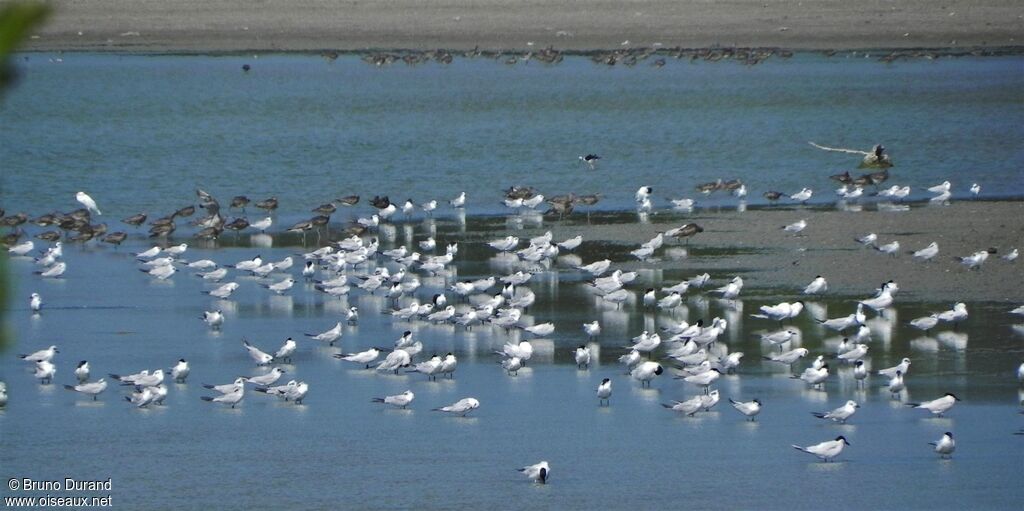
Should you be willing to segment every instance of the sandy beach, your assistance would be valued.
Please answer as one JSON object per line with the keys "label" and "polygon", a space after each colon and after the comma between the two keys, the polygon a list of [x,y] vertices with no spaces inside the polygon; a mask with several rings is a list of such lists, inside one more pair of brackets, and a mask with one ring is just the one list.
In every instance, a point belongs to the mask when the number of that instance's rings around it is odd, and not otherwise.
{"label": "sandy beach", "polygon": [[[612,260],[630,261],[623,269],[653,268],[677,271],[686,277],[707,271],[720,279],[723,272],[741,275],[751,289],[778,289],[780,295],[794,296],[819,274],[829,279],[829,294],[862,298],[882,283],[894,278],[900,285],[900,301],[992,301],[1014,306],[1024,303],[1024,261],[1007,262],[999,258],[1014,248],[1021,249],[1024,238],[1024,202],[1014,201],[997,202],[963,201],[944,206],[917,204],[902,212],[877,211],[870,205],[862,211],[816,210],[783,207],[752,210],[697,211],[686,216],[663,211],[650,216],[649,223],[623,223],[601,224],[605,215],[593,214],[590,226],[579,212],[570,225],[557,225],[551,229],[556,240],[582,233],[585,239],[607,241]],[[682,250],[659,252],[657,263],[635,261],[628,253],[657,234],[689,222],[700,224],[705,230],[688,243],[672,241],[665,243]],[[889,256],[853,241],[870,232],[877,233],[880,244],[898,240],[901,245],[898,257]],[[979,270],[969,271],[953,258],[992,247],[998,250]],[[922,249],[934,240],[941,251],[931,262],[916,261],[907,251]],[[783,232],[780,227],[805,218],[809,224],[800,237]],[[543,230],[533,230],[528,235],[539,235]]]}
{"label": "sandy beach", "polygon": [[950,1],[911,0],[897,3],[879,0],[851,2],[835,0],[803,1],[718,1],[696,0],[597,1],[399,0],[365,2],[346,0],[305,0],[265,2],[234,0],[55,0],[55,13],[48,24],[27,46],[34,51],[73,50],[141,52],[305,51],[385,49],[487,49],[526,50],[550,46],[571,51],[657,46],[698,48],[711,46],[776,47],[799,49],[932,48],[1015,47],[1024,39],[1024,18],[1019,3],[1010,0]]}

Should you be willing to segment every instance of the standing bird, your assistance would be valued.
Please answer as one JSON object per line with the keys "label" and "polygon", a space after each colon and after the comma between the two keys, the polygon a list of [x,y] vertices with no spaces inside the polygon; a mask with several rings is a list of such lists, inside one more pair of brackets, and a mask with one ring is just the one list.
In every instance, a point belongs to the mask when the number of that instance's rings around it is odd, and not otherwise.
{"label": "standing bird", "polygon": [[606,405],[610,405],[610,397],[612,393],[612,384],[610,379],[605,378],[597,388],[597,395],[599,399],[599,406]]}
{"label": "standing bird", "polygon": [[252,345],[245,340],[243,340],[243,345],[249,353],[249,355],[257,365],[267,365],[273,360],[273,356]]}
{"label": "standing bird", "polygon": [[935,416],[942,417],[944,413],[950,410],[960,399],[951,393],[946,393],[945,395],[934,400],[918,403],[907,403],[907,406],[910,406],[914,408],[925,409],[929,411]]}
{"label": "standing bird", "polygon": [[107,386],[107,382],[102,378],[96,382],[90,383],[81,383],[75,386],[69,385],[64,385],[65,389],[81,393],[87,395],[92,396],[93,400],[97,400],[99,394],[106,390]]}
{"label": "standing bird", "polygon": [[787,225],[782,228],[785,231],[790,233],[797,234],[801,232],[807,227],[807,222],[804,218],[798,221]]}
{"label": "standing bird", "polygon": [[850,445],[844,436],[840,435],[834,440],[826,441],[818,444],[805,447],[795,445],[791,446],[796,449],[816,456],[826,462],[830,462],[842,452],[845,446]]}
{"label": "standing bird", "polygon": [[661,375],[664,371],[663,367],[657,363],[648,361],[638,364],[631,372],[631,377],[640,381],[643,387],[650,387],[650,383],[656,376]]}
{"label": "standing bird", "polygon": [[816,417],[822,419],[827,419],[844,424],[856,411],[861,406],[853,400],[849,400],[842,406],[826,413],[811,413]]}
{"label": "standing bird", "polygon": [[187,361],[183,358],[178,361],[174,367],[170,368],[169,372],[173,380],[177,383],[184,383],[190,373],[190,369]]}
{"label": "standing bird", "polygon": [[88,361],[82,360],[75,369],[74,373],[79,383],[84,383],[89,380],[90,372],[90,367]]}
{"label": "standing bird", "polygon": [[822,294],[828,290],[828,284],[825,278],[819,275],[811,282],[811,283],[807,285],[803,291],[803,294],[813,295]]}
{"label": "standing bird", "polygon": [[220,329],[224,322],[224,316],[221,310],[216,310],[214,311],[204,311],[202,318],[204,322],[208,324],[212,329],[216,330]]}
{"label": "standing bird", "polygon": [[589,348],[584,345],[579,345],[574,352],[574,359],[576,363],[578,368],[585,368],[589,369],[589,367],[591,360],[591,353]]}
{"label": "standing bird", "polygon": [[951,458],[956,446],[952,432],[945,432],[943,436],[938,441],[928,443],[934,447],[934,451],[940,455],[940,458]]}
{"label": "standing bird", "polygon": [[462,399],[450,405],[433,409],[432,411],[439,411],[463,417],[480,406],[480,402],[476,399],[471,397]]}
{"label": "standing bird", "polygon": [[42,299],[38,293],[31,293],[29,302],[30,310],[34,313],[39,313],[43,305]]}
{"label": "standing bird", "polygon": [[756,416],[761,412],[762,404],[758,399],[753,399],[752,401],[744,402],[736,401],[730,398],[729,400],[733,407],[748,418],[752,422],[756,420]]}
{"label": "standing bird", "polygon": [[76,200],[80,203],[91,213],[98,215],[102,215],[94,199],[84,192],[80,191],[76,193]]}
{"label": "standing bird", "polygon": [[373,402],[388,404],[397,408],[406,409],[409,404],[414,400],[415,395],[411,390],[407,390],[400,394],[388,396],[381,398],[373,398]]}

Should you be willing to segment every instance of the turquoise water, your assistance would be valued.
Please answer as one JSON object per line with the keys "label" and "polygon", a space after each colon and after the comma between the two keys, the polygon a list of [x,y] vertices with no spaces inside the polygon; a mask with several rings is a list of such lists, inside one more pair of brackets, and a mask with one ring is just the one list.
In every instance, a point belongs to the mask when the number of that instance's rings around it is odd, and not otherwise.
{"label": "turquoise water", "polygon": [[[557,325],[516,378],[504,375],[491,351],[523,334],[399,322],[379,313],[393,303],[355,290],[347,300],[331,299],[301,281],[285,296],[273,296],[247,276],[231,301],[212,301],[189,270],[159,283],[137,271],[132,253],[152,246],[137,233],[119,249],[66,244],[67,276],[60,280],[39,280],[29,259],[9,260],[15,295],[6,312],[16,345],[0,356],[0,372],[12,401],[0,413],[0,477],[113,479],[111,492],[71,492],[68,496],[113,495],[114,506],[135,509],[381,509],[523,508],[592,509],[710,508],[1016,509],[1024,496],[1019,473],[1024,454],[1022,392],[1013,373],[1023,358],[1020,327],[1001,302],[968,302],[972,317],[955,331],[943,326],[928,337],[905,325],[910,319],[949,307],[948,303],[899,303],[891,316],[871,319],[870,363],[875,369],[914,359],[903,401],[926,400],[951,391],[963,399],[945,418],[933,419],[890,398],[875,375],[859,390],[846,366],[820,391],[812,391],[760,357],[773,349],[753,336],[773,324],[748,317],[760,305],[794,299],[788,290],[744,289],[745,300],[732,305],[691,292],[686,306],[669,315],[631,304],[618,311],[596,300],[563,263],[536,275],[529,286],[538,296],[526,319]],[[917,187],[955,176],[960,195],[976,180],[990,196],[1021,196],[1022,74],[1020,57],[880,63],[802,56],[755,66],[672,63],[663,68],[608,69],[574,58],[557,67],[506,66],[484,61],[379,69],[343,57],[331,65],[316,57],[133,57],[69,54],[58,64],[31,53],[21,86],[6,98],[1,114],[2,208],[34,214],[74,207],[73,192],[88,189],[110,222],[141,210],[157,216],[193,202],[197,185],[226,201],[235,194],[280,197],[279,221],[304,217],[316,204],[351,193],[423,200],[470,192],[468,217],[441,210],[435,219],[400,219],[382,235],[384,249],[436,235],[439,245],[459,240],[456,279],[475,279],[507,267],[483,242],[514,232],[523,237],[542,233],[540,224],[477,215],[498,212],[501,187],[530,184],[546,193],[603,191],[606,209],[628,208],[639,184],[652,184],[667,197],[694,196],[692,184],[720,177],[745,179],[755,203],[764,188],[830,190],[826,175],[852,168],[858,158],[819,152],[805,141],[865,148],[881,140],[897,160],[892,181]],[[696,395],[698,388],[661,376],[644,390],[615,363],[627,339],[672,320],[718,317],[731,322],[722,343],[746,354],[738,372],[715,385],[724,398],[712,412],[685,419],[659,405]],[[252,393],[234,410],[202,402],[202,383],[227,383],[237,376],[259,374],[239,343],[243,337],[270,351],[291,335],[300,343],[285,377],[308,381],[311,392],[301,407]],[[89,359],[95,376],[165,367],[184,356],[193,366],[187,385],[171,385],[165,406],[136,411],[111,387],[96,404],[64,390],[77,360]],[[379,375],[335,360],[331,354],[391,345],[407,328],[425,345],[424,354],[453,352],[461,359],[454,380],[429,382],[422,375]],[[172,242],[191,242],[187,257],[231,264],[258,254],[273,261],[304,251],[297,236],[226,236],[218,243],[195,243],[183,225]],[[59,344],[55,385],[39,385],[16,354]],[[585,340],[579,325],[597,318],[604,326],[594,367],[577,371],[570,350]],[[821,442],[841,434],[852,443],[834,464],[819,463],[789,446]],[[812,355],[833,353],[838,339],[805,316],[795,323]],[[330,328],[351,304],[362,312],[333,349],[301,336]],[[837,407],[850,398],[863,405],[847,426],[825,423],[809,415]],[[443,417],[429,410],[471,395],[483,404],[466,419]],[[552,464],[551,485],[532,485],[513,469],[545,459]],[[675,283],[691,274],[645,269],[632,289]],[[763,400],[766,408],[755,423],[747,422],[725,402],[729,398]],[[389,410],[369,400],[408,389],[418,395],[409,411]],[[852,312],[851,296],[832,296],[818,302],[817,314],[834,318]],[[952,430],[959,444],[952,461],[940,461],[927,444]],[[228,315],[223,331],[211,332],[198,317],[216,306]],[[615,383],[610,407],[598,407],[593,390],[605,376]],[[589,263],[608,252],[601,243],[587,243],[576,254]],[[453,281],[421,276],[423,300]],[[596,171],[585,171],[575,158],[590,151],[605,157]],[[41,316],[29,314],[26,295],[34,290],[47,302]],[[634,222],[635,215],[603,215],[601,222]],[[370,213],[364,203],[335,219]],[[715,272],[716,285],[733,275]]]}

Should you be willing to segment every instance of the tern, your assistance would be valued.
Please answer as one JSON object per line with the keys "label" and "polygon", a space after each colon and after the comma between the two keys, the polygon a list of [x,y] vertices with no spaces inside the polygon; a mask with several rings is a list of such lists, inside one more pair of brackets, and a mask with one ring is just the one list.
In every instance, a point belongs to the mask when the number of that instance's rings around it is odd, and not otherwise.
{"label": "tern", "polygon": [[952,309],[938,313],[936,316],[939,321],[947,322],[951,322],[955,325],[968,318],[968,312],[965,303],[959,302],[961,303],[956,303]]}
{"label": "tern", "polygon": [[580,345],[575,349],[574,354],[574,359],[578,368],[589,368],[591,360],[591,353],[589,348],[584,345]]}
{"label": "tern", "polygon": [[601,332],[601,328],[599,322],[596,320],[590,323],[583,323],[583,331],[587,334],[588,338],[593,339],[598,336]]}
{"label": "tern", "polygon": [[766,341],[772,344],[777,345],[781,348],[783,344],[789,342],[798,336],[797,332],[790,330],[784,330],[780,331],[761,335],[761,340]]}
{"label": "tern", "polygon": [[702,396],[694,396],[694,397],[685,401],[675,401],[671,404],[661,404],[664,407],[691,417],[697,412],[702,410]]}
{"label": "tern", "polygon": [[737,276],[732,279],[729,284],[714,290],[711,292],[720,293],[724,299],[729,300],[733,300],[738,297],[744,284],[742,278]]}
{"label": "tern", "polygon": [[247,378],[246,381],[252,384],[265,387],[273,384],[278,381],[285,372],[285,371],[277,367],[274,367],[268,372],[258,376]]}
{"label": "tern", "polygon": [[220,329],[224,322],[225,318],[221,310],[216,310],[214,311],[204,311],[202,318],[205,323],[214,329]]}
{"label": "tern", "polygon": [[928,191],[938,194],[944,194],[950,192],[951,188],[951,183],[948,181],[944,181],[944,182],[934,186],[927,188]]}
{"label": "tern", "polygon": [[905,389],[905,385],[902,371],[897,370],[890,378],[890,380],[887,384],[888,391],[890,392],[892,399],[898,399],[901,392]]}
{"label": "tern", "polygon": [[463,417],[480,406],[480,402],[476,399],[471,397],[464,398],[450,405],[433,409],[432,411],[439,411]]}
{"label": "tern", "polygon": [[639,351],[633,350],[628,353],[619,357],[618,362],[626,366],[626,374],[630,374],[633,368],[639,364],[642,360]]}
{"label": "tern", "polygon": [[917,318],[910,321],[909,325],[919,330],[926,332],[928,332],[938,324],[939,319],[937,314],[933,314]]}
{"label": "tern", "polygon": [[904,358],[900,363],[894,366],[879,370],[877,373],[883,376],[893,377],[897,373],[907,374],[907,371],[910,370],[910,358]]}
{"label": "tern", "polygon": [[837,356],[838,359],[846,361],[856,361],[862,359],[867,354],[869,347],[864,344],[857,344],[856,346],[849,350]]}
{"label": "tern", "polygon": [[875,249],[883,253],[888,254],[894,257],[898,256],[900,245],[898,241],[894,241],[889,243],[881,245],[876,245]]}
{"label": "tern", "polygon": [[212,290],[208,291],[203,291],[203,293],[207,294],[214,297],[222,299],[226,299],[231,296],[234,291],[238,289],[239,284],[234,282],[230,282],[222,285]]}
{"label": "tern", "polygon": [[326,331],[316,334],[307,333],[304,335],[315,340],[327,343],[329,346],[333,346],[336,341],[342,337],[342,323],[338,321],[334,327]]}
{"label": "tern", "polygon": [[446,376],[453,379],[454,377],[454,372],[457,368],[458,362],[457,358],[450,351],[442,361],[441,371],[442,375]]}
{"label": "tern", "polygon": [[828,289],[828,284],[825,278],[819,275],[818,275],[803,290],[803,294],[814,295],[825,293]]}
{"label": "tern", "polygon": [[178,383],[184,383],[186,380],[190,372],[190,368],[187,361],[183,358],[178,360],[175,366],[169,369],[169,371],[174,381]]}
{"label": "tern", "polygon": [[249,355],[257,365],[266,365],[273,361],[273,356],[252,345],[247,341],[243,339],[243,345],[247,350]]}
{"label": "tern", "polygon": [[852,400],[848,400],[844,405],[826,413],[811,413],[816,417],[822,419],[826,419],[845,424],[850,417],[855,414],[860,405],[856,402]]}
{"label": "tern", "polygon": [[554,332],[555,328],[554,324],[549,322],[522,328],[525,331],[530,333],[535,336],[539,337],[543,337],[549,335]]}
{"label": "tern", "polygon": [[828,364],[824,364],[819,368],[810,367],[804,370],[802,374],[798,376],[792,376],[791,378],[804,380],[804,382],[813,387],[820,387],[822,383],[826,380],[829,374],[829,368]]}
{"label": "tern", "polygon": [[376,348],[371,348],[371,349],[357,353],[345,354],[335,354],[334,357],[346,361],[364,365],[366,369],[370,369],[370,363],[374,362],[379,356],[382,351]]}
{"label": "tern", "polygon": [[912,256],[917,259],[924,261],[928,261],[932,259],[937,255],[939,251],[937,243],[933,242],[926,247],[922,249],[915,251],[911,252]]}
{"label": "tern", "polygon": [[779,321],[780,326],[784,320],[795,318],[803,311],[804,304],[801,300],[793,303],[784,302],[774,305],[766,305],[759,308],[762,314],[755,314],[750,316],[753,317]]}
{"label": "tern", "polygon": [[293,286],[295,281],[292,277],[286,277],[286,278],[278,282],[271,284],[262,284],[262,286],[270,290],[279,295],[283,294],[287,291]]}
{"label": "tern", "polygon": [[708,394],[710,385],[719,379],[722,373],[716,368],[713,368],[708,371],[693,375],[683,377],[684,381],[702,387],[704,394]]}
{"label": "tern", "polygon": [[107,386],[106,380],[102,378],[97,381],[90,383],[81,383],[75,386],[69,385],[64,385],[65,389],[87,395],[92,396],[93,400],[97,400],[99,394],[106,390]]}
{"label": "tern", "polygon": [[508,374],[512,376],[518,376],[518,370],[523,367],[523,361],[518,357],[510,357],[501,361],[500,363],[502,367],[506,372]]}
{"label": "tern", "polygon": [[415,394],[410,390],[406,390],[405,392],[395,395],[387,396],[383,398],[373,398],[372,402],[388,404],[397,408],[406,409],[410,403],[414,400]]}
{"label": "tern", "polygon": [[87,382],[90,376],[90,367],[88,361],[82,360],[78,365],[74,371],[77,381],[81,384]]}
{"label": "tern", "polygon": [[408,372],[417,372],[428,376],[428,380],[436,380],[437,376],[442,373],[443,362],[440,356],[435,355],[428,360],[417,364]]}
{"label": "tern", "polygon": [[854,240],[863,245],[868,246],[874,246],[877,241],[877,235],[874,233],[868,233],[868,234],[858,238]]}
{"label": "tern", "polygon": [[610,379],[604,378],[597,388],[597,395],[599,399],[599,407],[603,404],[610,405],[610,397],[612,393],[612,384]]}
{"label": "tern", "polygon": [[803,231],[807,226],[807,222],[804,218],[798,221],[787,225],[782,228],[784,231],[795,234]]}
{"label": "tern", "polygon": [[237,377],[232,383],[219,385],[203,384],[203,387],[209,389],[214,390],[222,394],[229,394],[243,387],[247,379],[243,377]]}
{"label": "tern", "polygon": [[872,298],[863,300],[860,303],[876,311],[880,311],[885,309],[892,305],[893,301],[892,292],[889,287],[883,286],[881,292],[876,296]]}
{"label": "tern", "polygon": [[868,319],[864,314],[864,305],[861,303],[857,303],[857,311],[847,316],[830,318],[830,320],[819,320],[815,317],[815,321],[819,323],[824,327],[830,330],[834,330],[838,332],[842,332],[847,329],[861,325]]}
{"label": "tern", "polygon": [[792,195],[790,195],[790,199],[798,202],[805,203],[811,198],[813,194],[813,190],[806,188],[802,188],[800,191]]}
{"label": "tern", "polygon": [[934,400],[918,403],[907,403],[907,406],[910,406],[914,408],[925,409],[932,413],[934,416],[942,417],[944,413],[950,410],[960,399],[951,393],[947,393],[943,396]]}
{"label": "tern", "polygon": [[662,374],[664,370],[660,364],[654,362],[646,361],[638,364],[631,372],[631,376],[635,379],[641,382],[642,387],[649,387],[651,381],[657,376]]}
{"label": "tern", "polygon": [[934,451],[940,455],[940,458],[951,458],[956,446],[952,432],[945,432],[943,436],[938,441],[928,443],[934,447]]}
{"label": "tern", "polygon": [[762,407],[762,403],[757,399],[745,402],[736,401],[730,398],[729,401],[735,409],[747,417],[751,422],[756,421],[756,417],[761,411]]}
{"label": "tern", "polygon": [[203,396],[200,398],[204,401],[226,404],[233,408],[244,399],[244,387],[240,387],[232,392],[220,395],[215,397]]}
{"label": "tern", "polygon": [[47,384],[51,383],[56,372],[56,365],[48,361],[44,360],[36,362],[36,365],[34,373],[34,378],[39,379],[41,384]]}
{"label": "tern", "polygon": [[795,449],[814,455],[826,462],[830,462],[842,452],[844,447],[850,445],[844,436],[839,435],[836,439],[805,447],[793,445]]}
{"label": "tern", "polygon": [[125,400],[133,404],[138,408],[142,408],[147,406],[152,403],[156,396],[153,391],[153,389],[149,387],[145,387],[139,391],[133,393],[129,396],[125,396]]}
{"label": "tern", "polygon": [[790,366],[808,354],[810,352],[805,348],[797,348],[776,355],[772,355],[764,358],[766,360],[782,363]]}
{"label": "tern", "polygon": [[989,250],[983,250],[964,257],[954,257],[954,260],[958,261],[970,270],[977,269],[986,261],[989,256]]}
{"label": "tern", "polygon": [[387,355],[384,360],[379,363],[376,367],[376,371],[381,372],[393,371],[395,375],[398,374],[400,368],[409,366],[411,362],[411,355],[406,349],[396,349]]}

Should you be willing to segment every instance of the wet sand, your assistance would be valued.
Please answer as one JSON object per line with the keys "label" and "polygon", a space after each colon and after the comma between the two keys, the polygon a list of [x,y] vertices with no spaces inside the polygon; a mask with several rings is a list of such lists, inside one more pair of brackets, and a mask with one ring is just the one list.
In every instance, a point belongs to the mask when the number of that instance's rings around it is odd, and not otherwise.
{"label": "wet sand", "polygon": [[[829,280],[829,294],[856,297],[866,296],[881,283],[893,279],[902,287],[897,298],[902,301],[992,301],[1014,306],[1024,303],[1024,258],[1011,263],[999,258],[1014,248],[1024,249],[1024,201],[991,202],[963,201],[944,206],[913,204],[908,212],[877,211],[871,204],[859,212],[781,207],[744,211],[698,211],[685,215],[659,211],[649,217],[649,223],[619,223],[600,225],[605,215],[594,214],[588,226],[585,214],[576,213],[572,221],[552,228],[556,241],[581,233],[585,240],[609,242],[608,251],[614,261],[630,261],[624,268],[662,268],[668,281],[709,271],[718,283],[728,275],[741,274],[748,289],[778,288],[780,294],[793,296],[819,274]],[[693,221],[706,229],[688,242],[666,242],[666,247],[687,249],[687,257],[674,260],[659,249],[657,262],[641,263],[627,253],[660,232]],[[898,240],[902,248],[896,258],[862,246],[853,239],[870,232],[877,233],[880,244]],[[969,271],[953,258],[991,247],[999,249],[979,270]],[[934,240],[941,251],[931,262],[916,261],[907,251],[922,249]],[[804,218],[809,224],[800,237],[783,232],[780,227]],[[527,230],[522,236],[541,234],[542,230]]]}
{"label": "wet sand", "polygon": [[505,0],[410,0],[362,1],[301,0],[274,2],[252,2],[240,0],[56,0],[53,19],[28,45],[33,50],[99,50],[127,52],[201,52],[359,50],[372,49],[486,49],[527,50],[549,46],[575,51],[661,45],[699,48],[712,46],[773,47],[800,49],[927,48],[1019,46],[1024,38],[1024,18],[1019,3],[1011,0],[953,0],[945,2],[910,0],[896,3],[880,0],[851,2],[835,0],[806,1],[770,0],[749,1],[655,0],[630,2],[557,0],[540,2],[512,2]]}

